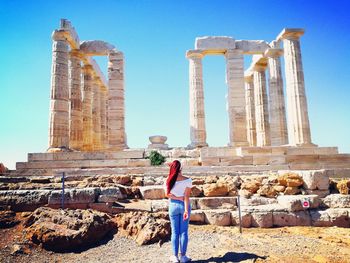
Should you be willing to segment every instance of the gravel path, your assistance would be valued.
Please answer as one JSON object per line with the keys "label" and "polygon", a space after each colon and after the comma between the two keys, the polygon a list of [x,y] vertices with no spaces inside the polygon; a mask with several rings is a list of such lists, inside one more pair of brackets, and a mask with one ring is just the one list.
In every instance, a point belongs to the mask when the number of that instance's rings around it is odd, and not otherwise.
{"label": "gravel path", "polygon": [[[244,229],[243,235],[240,235],[236,227],[195,226],[190,225],[190,240],[188,254],[193,260],[192,262],[314,262],[350,262],[350,230],[339,228],[325,228],[297,227],[266,229]],[[102,262],[106,263],[123,262],[168,262],[168,258],[171,252],[171,245],[169,241],[160,246],[156,244],[145,246],[139,246],[132,240],[117,235],[99,245],[78,253],[55,253],[46,251],[36,247],[32,248],[28,254],[9,255],[15,241],[7,238],[7,245],[0,248],[0,262],[62,262],[66,263],[77,262]],[[0,235],[5,237],[9,235],[9,231],[0,230]]]}

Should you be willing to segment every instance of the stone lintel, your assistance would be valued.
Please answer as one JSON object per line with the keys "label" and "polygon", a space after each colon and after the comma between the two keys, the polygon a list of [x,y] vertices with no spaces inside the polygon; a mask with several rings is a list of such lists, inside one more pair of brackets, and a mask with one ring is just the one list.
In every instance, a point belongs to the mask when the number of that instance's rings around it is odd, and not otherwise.
{"label": "stone lintel", "polygon": [[266,41],[262,40],[237,40],[236,43],[236,48],[242,50],[244,54],[264,54],[265,50],[271,47],[269,45]]}
{"label": "stone lintel", "polygon": [[90,56],[107,56],[111,50],[116,50],[115,46],[104,41],[97,40],[89,41],[91,40],[87,41],[82,41],[80,44],[80,49],[85,55]]}
{"label": "stone lintel", "polygon": [[59,31],[65,32],[67,35],[67,39],[73,49],[79,49],[80,45],[80,41],[77,32],[76,32],[74,27],[72,26],[70,21],[66,19],[61,19],[60,22],[60,27]]}
{"label": "stone lintel", "polygon": [[304,33],[304,29],[300,28],[284,28],[281,32],[277,37],[277,39],[278,41],[284,39],[299,39]]}
{"label": "stone lintel", "polygon": [[187,51],[186,52],[186,58],[203,58],[204,56],[204,54],[202,50],[189,50]]}
{"label": "stone lintel", "polygon": [[277,48],[270,48],[266,50],[264,54],[265,57],[278,57],[283,55],[283,49]]}
{"label": "stone lintel", "polygon": [[231,37],[225,36],[206,36],[202,37],[197,37],[195,41],[195,49],[208,50],[218,50],[235,49],[235,41],[236,40]]}
{"label": "stone lintel", "polygon": [[97,75],[100,79],[102,83],[105,87],[108,87],[106,79],[97,63],[96,62],[95,60],[89,57],[87,57],[87,64],[91,65],[93,68],[95,75]]}
{"label": "stone lintel", "polygon": [[252,62],[252,63],[248,70],[255,71],[262,71],[266,69],[268,61],[268,58],[261,55],[253,55]]}
{"label": "stone lintel", "polygon": [[75,49],[71,49],[69,53],[70,57],[79,58],[77,59],[83,60],[84,56],[80,51],[81,50]]}

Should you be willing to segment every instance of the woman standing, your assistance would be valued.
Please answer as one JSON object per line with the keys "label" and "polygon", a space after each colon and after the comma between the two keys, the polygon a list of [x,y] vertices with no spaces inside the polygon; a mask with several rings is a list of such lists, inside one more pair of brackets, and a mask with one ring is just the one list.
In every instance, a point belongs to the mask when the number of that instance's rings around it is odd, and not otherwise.
{"label": "woman standing", "polygon": [[[169,199],[169,215],[171,223],[171,239],[173,254],[170,258],[171,262],[181,262],[189,262],[191,259],[186,256],[186,253],[188,241],[188,232],[189,220],[191,209],[189,198],[191,191],[192,183],[192,179],[183,176],[181,172],[181,164],[178,160],[174,160],[170,165],[169,175],[166,181],[166,192]],[[179,245],[181,254],[180,258],[178,257]]]}

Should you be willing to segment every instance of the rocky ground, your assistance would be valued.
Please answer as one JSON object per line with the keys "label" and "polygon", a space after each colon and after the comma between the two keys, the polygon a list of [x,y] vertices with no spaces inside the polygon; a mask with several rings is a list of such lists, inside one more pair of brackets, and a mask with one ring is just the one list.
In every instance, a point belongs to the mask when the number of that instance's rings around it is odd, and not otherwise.
{"label": "rocky ground", "polygon": [[[194,262],[319,262],[350,262],[350,229],[334,227],[327,228],[317,227],[290,227],[266,229],[257,228],[243,229],[243,235],[240,234],[237,227],[221,227],[208,225],[202,226],[190,225],[190,240],[188,252]],[[21,223],[14,227],[0,230],[0,262],[107,262],[167,262],[171,251],[171,246],[170,242],[139,246],[135,241],[117,234],[109,236],[94,246],[78,251],[67,253],[58,253],[47,251],[39,246],[22,241],[23,224]]]}

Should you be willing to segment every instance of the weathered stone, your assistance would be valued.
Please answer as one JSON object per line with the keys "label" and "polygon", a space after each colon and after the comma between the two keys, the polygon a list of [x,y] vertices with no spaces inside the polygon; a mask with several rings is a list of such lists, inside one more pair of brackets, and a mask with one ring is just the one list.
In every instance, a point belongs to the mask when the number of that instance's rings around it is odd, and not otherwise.
{"label": "weathered stone", "polygon": [[327,196],[323,199],[323,203],[327,206],[331,208],[350,208],[350,195],[334,194],[332,194]]}
{"label": "weathered stone", "polygon": [[300,196],[300,195],[295,196],[291,195],[286,195],[282,196],[278,196],[277,198],[278,204],[279,204],[284,207],[290,211],[301,211],[307,209],[303,207],[303,201],[308,201],[310,205],[310,208],[313,209],[317,208],[320,206],[321,202],[317,195],[304,195]]}
{"label": "weathered stone", "polygon": [[205,222],[205,213],[203,211],[199,210],[192,210],[190,216],[190,222],[204,224]]}
{"label": "weathered stone", "polygon": [[281,185],[288,187],[298,187],[304,184],[303,180],[301,176],[295,173],[287,173],[280,175],[278,178],[278,183]]}
{"label": "weathered stone", "polygon": [[330,191],[328,190],[305,190],[307,195],[316,195],[320,198],[323,198],[330,194]]}
{"label": "weathered stone", "polygon": [[[241,216],[241,223],[242,227],[247,228],[251,227],[252,222],[252,218],[250,213],[243,213],[242,211]],[[231,215],[232,225],[234,226],[238,226],[240,223],[239,219],[239,215],[238,211],[231,211]]]}
{"label": "weathered stone", "polygon": [[304,182],[303,186],[305,189],[314,190],[327,190],[329,187],[329,178],[325,170],[310,170],[308,171],[298,171],[301,175]]}
{"label": "weathered stone", "polygon": [[195,185],[191,188],[191,197],[198,197],[203,195],[203,190],[202,188]]}
{"label": "weathered stone", "polygon": [[120,188],[118,187],[111,187],[107,188],[101,188],[100,190],[100,194],[98,197],[98,202],[106,202],[104,203],[111,202],[115,202],[119,200],[125,199],[127,196],[121,192]]}
{"label": "weathered stone", "polygon": [[262,40],[236,40],[236,48],[243,50],[244,53],[247,54],[263,54],[269,47],[268,43],[266,41]]}
{"label": "weathered stone", "polygon": [[14,226],[20,222],[17,218],[16,220],[16,213],[12,211],[0,211],[0,229],[3,228],[9,228]]}
{"label": "weathered stone", "polygon": [[277,192],[272,185],[262,185],[257,192],[260,196],[264,196],[272,198],[276,196],[277,194]]}
{"label": "weathered stone", "polygon": [[115,221],[118,226],[118,233],[124,236],[131,238],[135,240],[137,244],[141,245],[150,244],[163,240],[169,239],[170,235],[170,223],[166,215],[161,213],[150,213],[132,212],[130,213],[125,213],[116,215]]}
{"label": "weathered stone", "polygon": [[152,200],[151,203],[151,211],[154,212],[167,211],[169,206],[169,201],[166,199],[162,199],[160,200]]}
{"label": "weathered stone", "polygon": [[335,226],[349,228],[350,226],[350,216],[349,218],[350,209],[344,209],[335,208],[331,208],[326,210],[327,214],[328,213],[330,220],[332,226]]}
{"label": "weathered stone", "polygon": [[250,181],[251,180],[244,182],[241,184],[241,188],[242,190],[246,190],[252,194],[256,193],[259,189],[261,185],[261,182],[260,182],[256,180],[252,180]]}
{"label": "weathered stone", "polygon": [[[66,189],[64,195],[64,203],[67,204],[85,204],[94,203],[96,200],[99,193],[99,189],[97,188],[85,188],[83,189]],[[62,191],[58,190],[55,190],[50,193],[48,200],[48,204],[51,205],[57,205],[62,203]]]}
{"label": "weathered stone", "polygon": [[2,162],[1,164],[0,162],[0,175],[4,174],[7,170],[7,169]]}
{"label": "weathered stone", "polygon": [[228,193],[228,189],[227,185],[226,185],[222,183],[210,183],[212,184],[207,184],[203,185],[203,190],[204,196],[208,197],[215,196],[226,196]]}
{"label": "weathered stone", "polygon": [[255,206],[241,206],[241,210],[244,212],[251,213],[265,213],[282,212],[286,212],[287,210],[286,208],[281,205],[276,203],[272,203],[272,204],[261,205]]}
{"label": "weathered stone", "polygon": [[223,52],[227,49],[235,49],[235,41],[233,38],[225,36],[207,36],[203,37],[197,37],[195,41],[195,49],[208,50],[218,50]]}
{"label": "weathered stone", "polygon": [[328,212],[323,210],[312,210],[311,212],[310,210],[311,221],[312,219],[312,224],[313,226],[324,227],[328,227],[332,226]]}
{"label": "weathered stone", "polygon": [[252,226],[254,227],[269,228],[273,226],[273,217],[271,212],[256,212],[251,214],[252,220]]}
{"label": "weathered stone", "polygon": [[296,187],[291,187],[289,186],[285,188],[284,195],[295,195],[301,193],[301,192],[300,188]]}
{"label": "weathered stone", "polygon": [[89,56],[106,56],[112,50],[116,48],[112,45],[106,42],[97,40],[93,40],[95,41],[82,41],[80,44],[80,51]]}
{"label": "weathered stone", "polygon": [[274,191],[280,192],[284,192],[286,188],[285,186],[279,185],[275,185],[272,187],[276,190]]}
{"label": "weathered stone", "polygon": [[231,225],[231,212],[228,210],[217,209],[215,210],[206,210],[204,211],[206,219],[206,223],[208,223],[212,225],[223,226],[227,226]]}
{"label": "weathered stone", "polygon": [[91,210],[58,210],[42,207],[34,211],[26,220],[24,224],[25,228],[24,231],[27,238],[28,239],[35,243],[40,244],[46,249],[56,251],[72,251],[97,242],[104,237],[110,232],[115,230],[115,225],[107,214]]}
{"label": "weathered stone", "polygon": [[204,210],[209,209],[233,209],[237,206],[237,202],[235,197],[205,197],[201,198],[197,198],[193,200],[196,200],[198,209]]}
{"label": "weathered stone", "polygon": [[211,175],[211,176],[206,177],[205,179],[205,183],[207,184],[216,183],[217,182],[219,178],[216,176]]}
{"label": "weathered stone", "polygon": [[269,198],[253,195],[255,196],[251,196],[248,200],[248,198],[242,198],[240,199],[242,207],[243,206],[255,206],[271,204],[277,203],[277,200],[274,198]]}
{"label": "weathered stone", "polygon": [[346,195],[350,193],[350,180],[347,180],[346,179],[339,181],[337,184],[337,188],[340,194]]}
{"label": "weathered stone", "polygon": [[33,211],[37,208],[45,205],[48,203],[48,199],[50,194],[50,190],[9,190],[7,191],[0,191],[0,205],[10,206],[11,210],[16,211]]}
{"label": "weathered stone", "polygon": [[164,187],[162,186],[144,186],[139,188],[141,193],[142,198],[145,199],[161,199],[165,198],[165,194]]}

